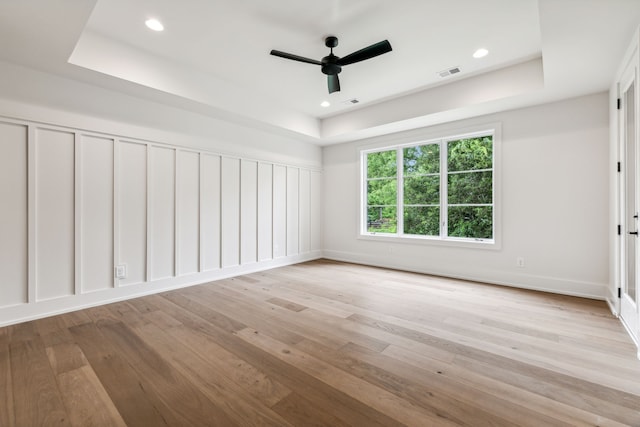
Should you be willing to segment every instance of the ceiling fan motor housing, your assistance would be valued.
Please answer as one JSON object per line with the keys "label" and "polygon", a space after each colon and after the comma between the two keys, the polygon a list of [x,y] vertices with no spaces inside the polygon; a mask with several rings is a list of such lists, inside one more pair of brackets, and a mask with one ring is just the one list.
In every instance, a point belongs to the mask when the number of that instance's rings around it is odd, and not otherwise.
{"label": "ceiling fan motor housing", "polygon": [[326,56],[321,60],[322,66],[321,70],[323,74],[330,75],[336,75],[341,72],[342,67],[336,62],[340,59],[331,53],[330,55]]}

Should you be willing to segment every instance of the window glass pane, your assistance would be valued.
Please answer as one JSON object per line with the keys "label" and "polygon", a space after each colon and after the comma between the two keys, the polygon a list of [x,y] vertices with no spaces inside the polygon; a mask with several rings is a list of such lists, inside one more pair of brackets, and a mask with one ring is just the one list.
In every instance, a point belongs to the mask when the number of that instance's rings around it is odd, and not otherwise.
{"label": "window glass pane", "polygon": [[435,176],[422,176],[406,177],[404,181],[404,205],[421,204],[439,204],[440,180],[439,174]]}
{"label": "window glass pane", "polygon": [[380,179],[378,180],[369,180],[367,184],[367,205],[396,205],[397,201],[397,179]]}
{"label": "window glass pane", "polygon": [[448,174],[448,204],[492,204],[493,187],[492,171],[486,171],[484,172],[476,172],[452,174]]}
{"label": "window glass pane", "polygon": [[404,207],[404,233],[407,234],[416,235],[437,236],[439,235],[440,213],[440,207]]}
{"label": "window glass pane", "polygon": [[367,154],[367,174],[368,178],[367,185],[367,231],[379,233],[396,233],[397,229],[397,183],[396,174],[397,170],[396,159],[396,150],[390,150],[381,152],[371,153]]}
{"label": "window glass pane", "polygon": [[367,232],[386,233],[396,233],[397,229],[397,210],[395,206],[369,206],[367,210]]}
{"label": "window glass pane", "polygon": [[455,237],[474,238],[489,239],[493,238],[493,208],[490,206],[484,206],[480,207],[474,206],[453,206],[448,208],[448,236]]}
{"label": "window glass pane", "polygon": [[439,145],[437,144],[428,144],[426,145],[404,148],[403,153],[404,175],[407,176],[419,174],[426,174],[439,173],[440,154]]}
{"label": "window glass pane", "polygon": [[396,150],[388,150],[390,151],[385,151],[367,154],[367,177],[372,178],[395,177],[397,169],[396,158]]}
{"label": "window glass pane", "polygon": [[493,161],[493,137],[491,135],[487,136],[449,141],[447,145],[448,153],[448,172],[459,171],[475,170],[482,169],[491,169]]}

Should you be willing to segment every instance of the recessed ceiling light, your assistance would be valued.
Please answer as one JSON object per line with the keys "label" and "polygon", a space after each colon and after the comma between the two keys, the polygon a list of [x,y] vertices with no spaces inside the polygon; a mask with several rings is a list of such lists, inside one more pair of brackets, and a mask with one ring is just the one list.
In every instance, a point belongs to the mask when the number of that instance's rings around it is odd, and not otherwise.
{"label": "recessed ceiling light", "polygon": [[323,101],[320,105],[320,106],[325,108],[330,106],[331,104],[327,101]]}
{"label": "recessed ceiling light", "polygon": [[473,57],[477,59],[486,56],[489,52],[487,49],[481,48],[474,52]]}
{"label": "recessed ceiling light", "polygon": [[145,20],[145,25],[150,29],[156,31],[163,31],[164,27],[162,23],[156,19],[152,18]]}

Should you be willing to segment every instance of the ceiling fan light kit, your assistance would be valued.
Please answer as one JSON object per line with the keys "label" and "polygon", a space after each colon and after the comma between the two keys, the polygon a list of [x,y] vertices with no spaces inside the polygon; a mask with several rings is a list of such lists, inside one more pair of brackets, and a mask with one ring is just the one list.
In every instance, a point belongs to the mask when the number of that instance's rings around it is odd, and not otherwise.
{"label": "ceiling fan light kit", "polygon": [[387,39],[354,52],[342,58],[333,54],[333,50],[338,44],[338,38],[334,36],[328,36],[325,40],[325,45],[331,49],[330,54],[322,58],[320,61],[288,53],[276,50],[271,50],[270,54],[278,57],[321,66],[321,70],[327,77],[328,87],[329,93],[340,91],[340,84],[338,74],[342,71],[342,67],[351,64],[367,60],[391,51],[392,47]]}

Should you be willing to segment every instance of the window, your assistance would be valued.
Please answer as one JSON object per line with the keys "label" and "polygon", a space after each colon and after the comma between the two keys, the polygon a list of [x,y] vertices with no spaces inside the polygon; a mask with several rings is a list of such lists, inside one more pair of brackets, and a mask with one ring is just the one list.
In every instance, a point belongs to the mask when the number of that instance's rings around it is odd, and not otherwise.
{"label": "window", "polygon": [[367,236],[419,238],[434,240],[465,241],[495,243],[495,166],[494,131],[480,133],[366,151],[362,151],[364,191],[363,204],[363,217],[367,217],[363,223],[361,234]]}

